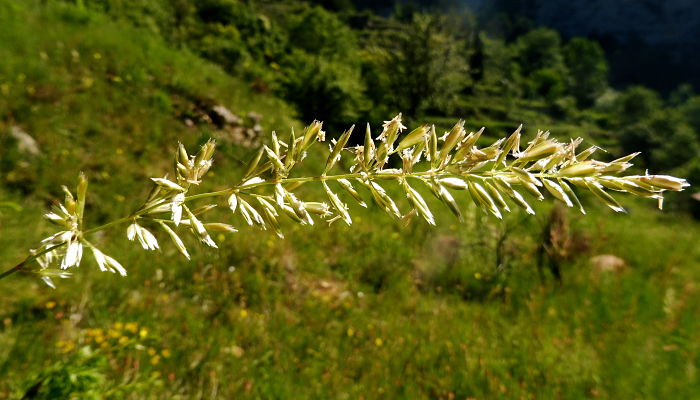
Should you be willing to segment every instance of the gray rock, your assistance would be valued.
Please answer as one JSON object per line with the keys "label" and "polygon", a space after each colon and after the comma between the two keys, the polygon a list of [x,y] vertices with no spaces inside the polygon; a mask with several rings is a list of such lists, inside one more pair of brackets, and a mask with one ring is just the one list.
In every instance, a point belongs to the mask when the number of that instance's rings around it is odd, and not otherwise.
{"label": "gray rock", "polygon": [[262,115],[258,113],[252,111],[247,114],[247,117],[253,121],[257,124],[258,123],[262,120]]}
{"label": "gray rock", "polygon": [[237,126],[242,124],[242,119],[234,114],[228,109],[222,105],[217,105],[212,108],[211,117],[214,123],[220,126],[228,125]]}
{"label": "gray rock", "polygon": [[627,264],[626,264],[625,260],[617,256],[608,254],[604,254],[595,256],[590,259],[591,265],[594,271],[601,273],[620,272],[626,269]]}
{"label": "gray rock", "polygon": [[13,126],[10,131],[10,135],[17,140],[17,147],[20,152],[31,155],[36,156],[42,154],[38,144],[34,138],[24,131],[19,127]]}

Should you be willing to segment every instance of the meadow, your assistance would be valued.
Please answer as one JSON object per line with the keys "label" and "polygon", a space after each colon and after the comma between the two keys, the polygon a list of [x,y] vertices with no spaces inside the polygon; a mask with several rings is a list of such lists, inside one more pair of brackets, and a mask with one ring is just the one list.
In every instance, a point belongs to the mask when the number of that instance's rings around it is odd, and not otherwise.
{"label": "meadow", "polygon": [[[94,240],[127,268],[127,277],[101,272],[90,261],[52,290],[33,275],[16,274],[0,281],[0,398],[54,399],[407,398],[473,399],[696,398],[700,395],[700,287],[700,226],[686,212],[656,210],[656,202],[618,196],[628,213],[618,215],[588,195],[581,198],[589,213],[553,211],[554,201],[533,202],[535,217],[516,210],[500,221],[482,212],[464,195],[457,198],[466,216],[461,223],[446,208],[434,207],[437,228],[417,220],[405,228],[377,209],[350,206],[355,224],[305,227],[282,221],[283,240],[271,232],[249,228],[220,209],[211,212],[236,226],[240,232],[215,235],[219,250],[191,245],[189,262],[167,245],[154,257],[126,240],[125,228],[105,232]],[[207,188],[215,191],[240,178],[257,144],[241,145],[239,126],[223,126],[210,118],[212,106],[222,105],[241,118],[241,127],[265,140],[269,131],[285,132],[308,124],[288,102],[228,73],[222,67],[147,30],[78,5],[54,2],[0,0],[0,259],[5,270],[23,259],[53,229],[41,216],[62,194],[60,185],[74,186],[81,170],[91,179],[85,216],[95,226],[128,214],[146,198],[149,178],[167,173],[179,141],[192,148],[213,137],[220,143]],[[27,151],[12,132],[19,127],[36,141],[38,152]],[[598,255],[615,255],[625,264],[606,269],[590,260]],[[311,153],[301,171],[317,171],[326,160],[322,154]],[[564,253],[541,249],[554,235],[566,238]],[[500,137],[513,127],[495,126],[486,131],[489,138]],[[548,260],[561,265],[560,281],[543,264]],[[319,187],[301,187],[304,196],[324,196]],[[473,130],[490,121],[466,121]],[[552,132],[563,141],[569,132]]]}

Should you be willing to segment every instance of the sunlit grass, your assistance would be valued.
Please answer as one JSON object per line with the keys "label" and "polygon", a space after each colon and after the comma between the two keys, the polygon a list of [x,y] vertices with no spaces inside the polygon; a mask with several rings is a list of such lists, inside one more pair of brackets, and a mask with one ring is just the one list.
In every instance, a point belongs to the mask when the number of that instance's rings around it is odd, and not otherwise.
{"label": "sunlit grass", "polygon": [[[419,223],[404,231],[383,214],[353,206],[353,229],[340,225],[312,228],[283,223],[284,241],[270,233],[247,229],[218,239],[220,251],[192,246],[192,261],[186,262],[171,247],[155,258],[121,240],[109,240],[109,251],[130,270],[122,280],[87,265],[53,291],[31,277],[13,276],[0,284],[0,398],[19,398],[41,379],[49,376],[81,398],[319,398],[694,398],[698,396],[700,249],[697,244],[700,228],[686,217],[653,210],[653,205],[628,200],[629,214],[617,216],[592,201],[587,201],[588,216],[569,215],[572,230],[580,230],[588,237],[590,250],[563,264],[563,283],[538,278],[536,253],[550,205],[537,203],[537,218],[525,219],[515,213],[502,222],[470,209],[464,223],[458,223],[444,210],[436,212],[439,229]],[[237,112],[262,111],[266,128],[289,127],[288,110],[274,99],[251,94],[245,87],[199,59],[142,36],[139,31],[93,17],[75,23],[75,8],[37,12],[2,1],[0,10],[16,10],[0,18],[0,38],[16,47],[1,47],[0,128],[3,136],[10,121],[22,126],[40,142],[48,160],[29,169],[37,174],[26,188],[15,183],[0,187],[0,199],[20,204],[23,210],[0,209],[0,260],[10,266],[51,229],[36,217],[58,193],[53,190],[84,169],[95,183],[90,202],[109,204],[95,219],[102,221],[128,213],[141,193],[130,193],[133,182],[165,171],[176,139],[194,144],[210,133],[208,126],[189,130],[161,100],[176,97],[170,84],[177,83],[198,94],[214,97]],[[598,273],[588,264],[590,255],[613,254],[625,260],[628,266],[619,272]],[[57,99],[39,101],[26,92],[30,84],[37,90],[46,85],[56,88]],[[241,171],[229,164],[215,175],[216,185],[238,178]],[[163,76],[126,86],[127,70]],[[86,380],[83,394],[64,377],[71,373]],[[502,267],[496,262],[496,243],[506,233]],[[229,144],[221,147],[227,159],[247,153]],[[70,49],[79,47],[81,62],[74,68]],[[106,66],[114,67],[122,83],[108,77]],[[2,162],[9,159],[7,148],[2,148]],[[147,141],[143,148],[132,144],[138,139]],[[52,62],[42,60],[43,50]],[[8,81],[8,95],[1,92]]]}

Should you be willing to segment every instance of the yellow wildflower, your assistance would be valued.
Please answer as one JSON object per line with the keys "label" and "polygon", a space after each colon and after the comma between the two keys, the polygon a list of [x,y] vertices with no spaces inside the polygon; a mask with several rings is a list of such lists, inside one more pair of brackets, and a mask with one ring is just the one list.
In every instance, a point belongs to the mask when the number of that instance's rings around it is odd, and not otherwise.
{"label": "yellow wildflower", "polygon": [[134,322],[130,322],[130,323],[125,324],[124,329],[132,333],[137,333],[138,331],[138,324]]}

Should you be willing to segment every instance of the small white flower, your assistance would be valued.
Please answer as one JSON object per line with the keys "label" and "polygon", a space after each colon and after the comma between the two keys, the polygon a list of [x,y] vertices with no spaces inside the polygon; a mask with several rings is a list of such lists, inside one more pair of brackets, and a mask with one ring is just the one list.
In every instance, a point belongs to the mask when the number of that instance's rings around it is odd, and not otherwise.
{"label": "small white flower", "polygon": [[61,216],[53,212],[49,212],[49,213],[44,214],[44,217],[48,219],[52,222],[57,223],[61,223],[65,221],[65,219]]}
{"label": "small white flower", "polygon": [[171,205],[172,219],[175,225],[178,226],[181,220],[182,214],[182,205],[185,200],[185,193],[179,193],[174,196]]}
{"label": "small white flower", "polygon": [[377,139],[382,140],[388,130],[391,128],[397,127],[398,131],[400,132],[406,129],[406,128],[407,127],[402,124],[402,115],[400,112],[399,114],[390,120],[388,121],[384,121],[383,126],[383,131]]}
{"label": "small white flower", "polygon": [[113,272],[117,272],[122,276],[126,276],[127,274],[126,270],[125,269],[121,264],[111,257],[107,255],[104,255],[105,258],[108,266],[110,267],[110,271]]}
{"label": "small white flower", "polygon": [[211,235],[207,234],[202,238],[202,242],[209,246],[214,248],[218,248],[217,244],[216,244],[210,236]]}
{"label": "small white flower", "polygon": [[241,186],[247,186],[256,184],[264,182],[264,179],[263,179],[259,177],[254,177],[242,183]]}
{"label": "small white flower", "polygon": [[144,249],[149,250],[155,250],[159,248],[158,242],[153,234],[146,229],[142,227],[135,222],[128,227],[127,232],[127,238],[132,241],[137,238],[139,242]]}
{"label": "small white flower", "polygon": [[238,198],[236,194],[234,192],[228,199],[228,204],[231,211],[235,213],[236,210],[238,205]]}
{"label": "small white flower", "polygon": [[133,241],[136,237],[139,225],[135,224],[137,223],[132,223],[127,229],[127,236],[128,240]]}
{"label": "small white flower", "polygon": [[160,186],[168,189],[177,191],[182,192],[186,191],[184,188],[177,184],[167,179],[163,178],[151,178],[151,180]]}
{"label": "small white flower", "polygon": [[82,244],[78,241],[73,241],[69,243],[69,244],[64,257],[61,264],[61,269],[66,269],[73,266],[79,266],[82,256],[83,248]]}
{"label": "small white flower", "polygon": [[53,242],[57,242],[61,243],[70,241],[73,235],[73,231],[60,231],[42,240],[41,243],[45,244],[48,243]]}
{"label": "small white flower", "polygon": [[50,277],[46,276],[42,276],[41,278],[44,283],[53,289],[56,289],[56,287]]}
{"label": "small white flower", "polygon": [[139,226],[138,238],[143,248],[147,250],[155,250],[159,248],[158,242],[155,237],[151,232],[144,228]]}
{"label": "small white flower", "polygon": [[98,249],[94,247],[91,247],[92,252],[96,262],[97,262],[99,269],[104,272],[108,270],[105,255]]}

